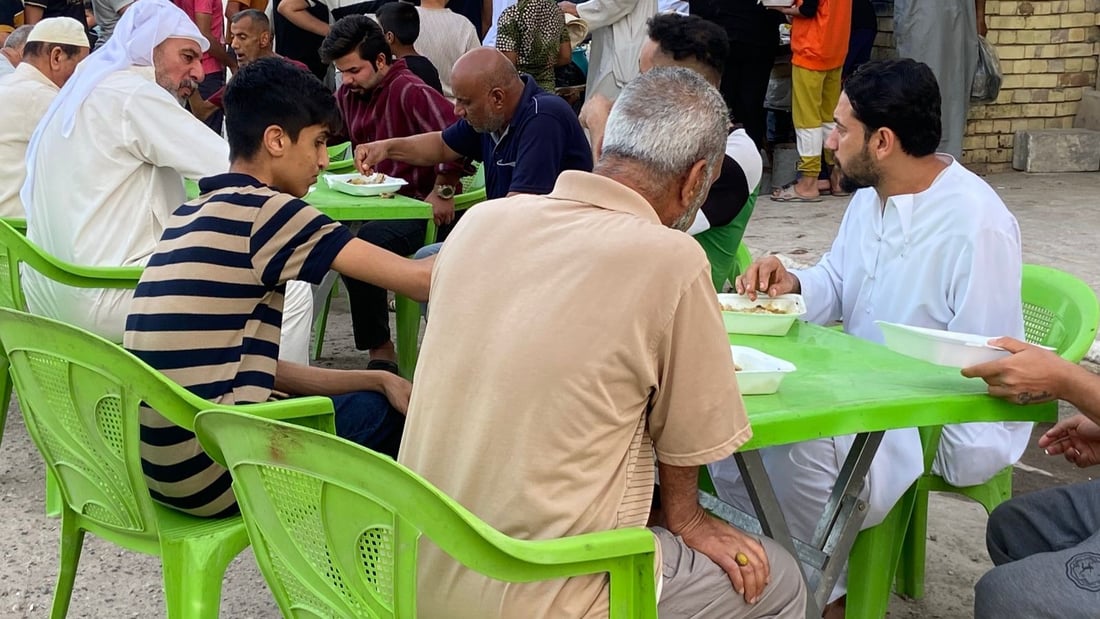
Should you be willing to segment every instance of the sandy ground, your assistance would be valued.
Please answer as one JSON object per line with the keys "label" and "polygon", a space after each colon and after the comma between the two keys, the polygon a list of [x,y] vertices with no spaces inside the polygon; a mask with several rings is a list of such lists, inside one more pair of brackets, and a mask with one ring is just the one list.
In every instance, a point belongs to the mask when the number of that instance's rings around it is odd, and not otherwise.
{"label": "sandy ground", "polygon": [[[58,522],[44,517],[43,467],[27,436],[16,406],[12,406],[0,454],[0,618],[48,617],[57,567]],[[1100,290],[1100,273],[1091,244],[1098,241],[1100,174],[1046,175],[1003,174],[987,178],[1018,217],[1023,235],[1025,260],[1060,267],[1088,281],[1094,289]],[[990,565],[984,546],[985,513],[978,505],[946,495],[933,495],[930,512],[927,594],[922,601],[892,600],[889,617],[923,619],[970,617],[973,584]],[[164,617],[159,560],[125,551],[90,536],[86,540],[69,616],[75,618]],[[831,243],[846,202],[833,197],[815,205],[780,204],[761,199],[745,238],[755,254],[782,253],[803,262],[815,262]],[[271,619],[279,615],[248,550],[229,567],[223,590],[222,617]],[[1023,459],[1029,468],[1016,471],[1017,492],[1088,478],[1086,473],[1046,457],[1032,447]],[[351,368],[366,362],[350,345],[350,322],[341,299],[330,317],[323,365]]]}

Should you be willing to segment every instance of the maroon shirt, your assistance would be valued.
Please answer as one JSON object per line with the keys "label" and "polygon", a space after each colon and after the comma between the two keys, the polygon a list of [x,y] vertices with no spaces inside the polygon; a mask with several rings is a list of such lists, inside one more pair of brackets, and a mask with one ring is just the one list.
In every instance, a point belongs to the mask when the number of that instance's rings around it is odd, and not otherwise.
{"label": "maroon shirt", "polygon": [[[409,70],[403,58],[392,63],[386,76],[370,93],[358,94],[341,85],[336,93],[337,105],[344,119],[347,134],[353,145],[393,138],[405,137],[443,130],[458,120],[451,103]],[[434,188],[437,173],[453,172],[460,175],[464,172],[461,162],[450,163],[437,166],[420,167],[401,162],[386,160],[376,165],[376,171],[406,180],[409,184],[402,188],[400,193],[419,198],[427,196]]]}

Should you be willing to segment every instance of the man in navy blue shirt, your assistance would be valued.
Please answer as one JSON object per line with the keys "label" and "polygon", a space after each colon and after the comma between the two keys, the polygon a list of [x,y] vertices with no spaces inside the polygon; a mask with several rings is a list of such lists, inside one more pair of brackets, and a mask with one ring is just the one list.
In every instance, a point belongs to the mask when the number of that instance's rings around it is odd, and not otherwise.
{"label": "man in navy blue shirt", "polygon": [[505,56],[494,48],[478,48],[467,53],[455,63],[452,73],[452,85],[456,100],[455,110],[460,120],[443,131],[360,144],[355,151],[356,164],[364,174],[381,161],[390,160],[426,166],[466,159],[482,161],[485,169],[487,199],[495,199],[518,193],[549,194],[562,170],[592,171],[592,159],[590,146],[570,106],[559,96],[542,91],[530,76],[520,74]]}

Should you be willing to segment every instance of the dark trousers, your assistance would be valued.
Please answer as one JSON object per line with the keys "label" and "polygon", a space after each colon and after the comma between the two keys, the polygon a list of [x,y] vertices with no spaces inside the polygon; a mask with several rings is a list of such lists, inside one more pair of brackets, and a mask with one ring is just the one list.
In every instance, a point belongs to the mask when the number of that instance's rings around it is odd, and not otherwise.
{"label": "dark trousers", "polygon": [[336,435],[396,459],[404,427],[405,416],[393,408],[382,392],[365,391],[338,395],[331,398],[334,406]]}
{"label": "dark trousers", "polygon": [[[355,347],[359,350],[367,350],[379,347],[391,339],[387,301],[387,290],[349,277],[343,277],[349,300],[352,318]],[[358,233],[358,238],[402,256],[410,256],[424,245],[427,222],[423,220],[395,220],[391,221],[375,221],[364,223]],[[438,240],[443,241],[453,224],[439,229]]]}
{"label": "dark trousers", "polygon": [[[219,72],[206,74],[203,80],[199,85],[199,94],[205,100],[209,98],[226,84],[226,78],[225,69]],[[224,118],[224,113],[222,109],[218,109],[203,122],[214,131],[221,136]]]}
{"label": "dark trousers", "polygon": [[731,112],[732,121],[742,124],[745,130],[759,148],[765,148],[766,121],[764,104],[771,71],[775,60],[777,47],[773,46],[760,46],[735,42],[731,42],[731,48],[722,78],[720,90]]}

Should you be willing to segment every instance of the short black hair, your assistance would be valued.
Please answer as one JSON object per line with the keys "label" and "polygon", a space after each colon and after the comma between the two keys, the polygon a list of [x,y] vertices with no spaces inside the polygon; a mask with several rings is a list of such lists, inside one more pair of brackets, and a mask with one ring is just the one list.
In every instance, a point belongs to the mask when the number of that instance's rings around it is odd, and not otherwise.
{"label": "short black hair", "polygon": [[319,79],[310,72],[294,65],[283,58],[269,57],[256,60],[242,67],[228,83],[223,99],[231,160],[252,159],[260,149],[264,133],[269,126],[276,125],[282,128],[292,140],[296,141],[303,128],[321,124],[334,131],[341,123],[334,95]]}
{"label": "short black hair", "polygon": [[891,59],[865,63],[845,81],[843,89],[851,104],[854,116],[867,128],[868,135],[879,128],[889,128],[897,135],[903,151],[911,156],[920,157],[935,153],[941,140],[941,96],[935,76],[926,64],[910,59]]}
{"label": "short black hair", "polygon": [[376,16],[384,32],[392,32],[397,40],[403,45],[413,45],[418,38],[420,31],[420,16],[415,6],[405,2],[390,2],[380,7],[376,12]]}
{"label": "short black hair", "polygon": [[364,15],[350,15],[340,19],[333,24],[320,47],[321,60],[327,65],[355,50],[363,60],[373,61],[380,54],[384,55],[388,65],[392,54],[381,27],[375,20]]}
{"label": "short black hair", "polygon": [[271,32],[271,23],[269,18],[264,12],[254,9],[246,9],[236,13],[231,17],[230,21],[233,25],[244,19],[250,19],[255,24],[261,26],[264,31]]}
{"label": "short black hair", "polygon": [[67,58],[76,55],[83,48],[79,46],[54,42],[36,41],[30,41],[25,44],[23,51],[23,56],[34,57],[44,57],[48,56],[53,48],[60,48]]}
{"label": "short black hair", "polygon": [[675,13],[663,13],[650,18],[647,23],[649,38],[657,43],[662,52],[677,61],[693,58],[721,76],[730,50],[729,38],[725,30],[716,24],[694,15],[683,15]]}

